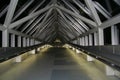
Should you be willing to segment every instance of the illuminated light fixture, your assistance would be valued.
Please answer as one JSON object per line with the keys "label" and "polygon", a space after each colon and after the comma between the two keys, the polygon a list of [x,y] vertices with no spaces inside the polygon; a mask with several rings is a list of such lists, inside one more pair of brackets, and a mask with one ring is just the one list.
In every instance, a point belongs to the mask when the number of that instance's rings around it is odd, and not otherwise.
{"label": "illuminated light fixture", "polygon": [[35,54],[35,50],[33,50],[29,52],[32,54]]}
{"label": "illuminated light fixture", "polygon": [[115,66],[115,64],[110,64],[113,66]]}

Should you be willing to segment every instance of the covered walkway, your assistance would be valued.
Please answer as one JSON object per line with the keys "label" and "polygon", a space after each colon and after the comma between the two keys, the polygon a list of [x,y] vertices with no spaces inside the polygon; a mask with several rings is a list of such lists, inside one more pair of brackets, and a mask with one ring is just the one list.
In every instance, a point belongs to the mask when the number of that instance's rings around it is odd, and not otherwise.
{"label": "covered walkway", "polygon": [[[27,54],[27,58],[22,61],[24,62],[20,63],[15,63],[14,64],[13,59],[2,63],[1,65],[0,63],[0,80],[120,80],[116,77],[112,76],[106,76],[105,72],[97,65],[101,65],[102,68],[103,63],[93,62],[87,62],[84,57],[83,59],[83,54],[79,54],[75,53],[76,52],[72,50],[67,48],[58,48],[55,47],[51,48],[45,48],[41,50],[38,54],[34,55]],[[98,64],[95,64],[96,63]]]}
{"label": "covered walkway", "polygon": [[119,80],[120,78],[120,0],[0,0],[0,80]]}

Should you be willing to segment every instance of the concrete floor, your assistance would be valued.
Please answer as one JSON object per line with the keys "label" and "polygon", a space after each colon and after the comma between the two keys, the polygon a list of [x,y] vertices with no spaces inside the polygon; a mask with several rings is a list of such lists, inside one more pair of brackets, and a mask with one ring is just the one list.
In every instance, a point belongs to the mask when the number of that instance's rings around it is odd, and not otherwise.
{"label": "concrete floor", "polygon": [[48,48],[50,49],[45,48],[47,49],[42,49],[39,54],[33,55],[28,55],[28,57],[20,63],[16,63],[12,61],[14,60],[10,60],[3,63],[0,63],[0,80],[120,80],[116,77],[110,76],[109,77],[105,75],[105,73],[100,70],[95,66],[94,67],[94,63],[90,62],[88,62],[80,56],[82,55],[80,54],[75,54],[72,50],[63,48]]}

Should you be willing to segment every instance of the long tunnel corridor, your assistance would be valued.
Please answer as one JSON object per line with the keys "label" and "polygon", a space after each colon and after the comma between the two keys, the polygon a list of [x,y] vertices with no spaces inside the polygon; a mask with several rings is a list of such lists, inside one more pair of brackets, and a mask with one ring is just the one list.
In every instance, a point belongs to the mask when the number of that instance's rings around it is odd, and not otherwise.
{"label": "long tunnel corridor", "polygon": [[[33,55],[29,55],[31,54],[24,55],[28,58],[25,58],[21,63],[17,63],[13,62],[13,59],[2,63],[0,65],[0,80],[120,80],[117,77],[113,76],[106,76],[105,72],[102,70],[96,65],[95,66],[95,62],[90,62],[86,61],[82,54],[78,54],[74,51],[72,49],[57,47],[53,47],[51,48],[44,48],[40,50],[41,51],[37,53],[39,54]],[[103,64],[99,62],[99,66],[101,64]]]}
{"label": "long tunnel corridor", "polygon": [[120,0],[0,0],[0,80],[120,80]]}

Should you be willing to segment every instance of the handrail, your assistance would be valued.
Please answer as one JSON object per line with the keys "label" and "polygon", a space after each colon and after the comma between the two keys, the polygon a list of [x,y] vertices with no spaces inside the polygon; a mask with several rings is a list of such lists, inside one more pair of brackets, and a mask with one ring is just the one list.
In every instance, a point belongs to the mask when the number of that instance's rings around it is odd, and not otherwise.
{"label": "handrail", "polygon": [[25,53],[26,52],[30,51],[44,45],[44,43],[40,44],[28,47],[4,47],[0,48],[0,63],[15,57]]}
{"label": "handrail", "polygon": [[82,46],[74,44],[69,44],[72,46],[79,50],[80,50],[93,57],[103,62],[104,63],[105,63],[111,66],[112,67],[116,68],[116,69],[120,70],[120,59],[119,61],[120,57],[120,45],[114,45],[104,46],[106,45],[102,46]]}

